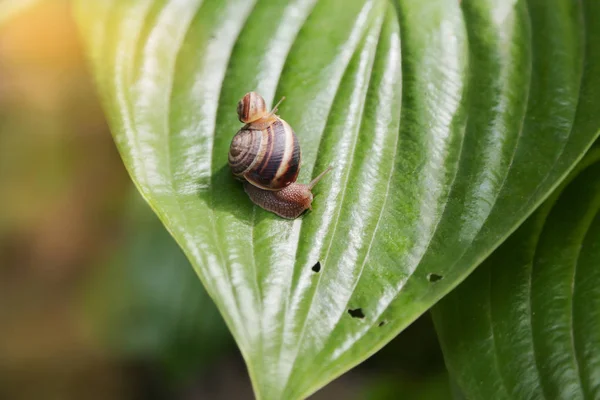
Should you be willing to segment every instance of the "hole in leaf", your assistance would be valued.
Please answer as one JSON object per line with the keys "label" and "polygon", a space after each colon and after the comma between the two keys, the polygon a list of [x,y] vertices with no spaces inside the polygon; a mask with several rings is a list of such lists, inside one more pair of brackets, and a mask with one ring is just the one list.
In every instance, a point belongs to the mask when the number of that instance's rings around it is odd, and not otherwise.
{"label": "hole in leaf", "polygon": [[427,277],[429,281],[429,282],[434,283],[444,278],[442,277],[444,276],[438,274],[430,273]]}
{"label": "hole in leaf", "polygon": [[314,271],[316,273],[320,272],[321,268],[321,265],[319,261],[312,267],[312,271]]}
{"label": "hole in leaf", "polygon": [[365,316],[361,308],[356,308],[358,309],[349,309],[348,312],[353,318],[358,318],[363,319]]}
{"label": "hole in leaf", "polygon": [[380,327],[384,326],[387,322],[388,321],[381,321],[378,325],[378,327]]}

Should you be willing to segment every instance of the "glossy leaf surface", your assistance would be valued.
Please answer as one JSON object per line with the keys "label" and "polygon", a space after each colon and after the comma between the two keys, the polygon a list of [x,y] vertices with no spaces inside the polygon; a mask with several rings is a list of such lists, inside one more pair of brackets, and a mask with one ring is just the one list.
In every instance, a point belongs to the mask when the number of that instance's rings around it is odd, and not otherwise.
{"label": "glossy leaf surface", "polygon": [[[308,0],[282,1],[218,0],[78,1],[76,11],[117,146],[136,185],[185,252],[222,313],[245,358],[258,398],[301,399],[375,352],[468,275],[545,198],[592,143],[600,126],[595,89],[600,79],[600,53],[590,44],[600,29],[591,22],[600,15],[600,6],[592,1],[575,2],[568,0],[513,2],[495,0],[460,1]],[[299,181],[305,182],[331,164],[335,169],[315,189],[313,211],[294,221],[286,221],[253,206],[226,166],[230,140],[240,127],[236,114],[236,102],[251,89],[260,92],[271,105],[285,94],[279,113],[297,132],[304,155]]]}
{"label": "glossy leaf surface", "polygon": [[600,147],[596,147],[578,168],[580,172],[563,191],[554,195],[533,215],[460,286],[434,307],[434,317],[448,368],[469,399],[525,399],[536,398],[559,399],[591,399],[600,397],[600,254]]}

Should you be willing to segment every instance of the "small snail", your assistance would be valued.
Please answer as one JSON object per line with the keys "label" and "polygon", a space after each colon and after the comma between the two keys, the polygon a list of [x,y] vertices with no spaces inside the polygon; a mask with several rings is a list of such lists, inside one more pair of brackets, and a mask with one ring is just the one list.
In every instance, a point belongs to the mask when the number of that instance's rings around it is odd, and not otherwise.
{"label": "small snail", "polygon": [[295,219],[311,206],[313,198],[311,190],[332,167],[329,167],[308,184],[295,183],[299,173],[301,162],[301,152],[298,140],[291,126],[275,114],[279,105],[283,99],[269,113],[263,98],[255,92],[249,92],[238,102],[237,111],[240,122],[245,124],[237,133],[232,140],[228,157],[230,169],[237,178],[245,181],[244,188],[253,203],[284,218]]}

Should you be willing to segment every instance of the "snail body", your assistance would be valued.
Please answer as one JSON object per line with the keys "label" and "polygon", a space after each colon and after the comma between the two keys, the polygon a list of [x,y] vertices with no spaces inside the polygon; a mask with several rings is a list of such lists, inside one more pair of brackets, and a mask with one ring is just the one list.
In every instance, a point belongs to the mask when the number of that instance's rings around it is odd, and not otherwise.
{"label": "snail body", "polygon": [[228,157],[229,165],[234,176],[244,181],[244,189],[252,201],[264,209],[285,218],[295,219],[311,206],[313,197],[311,190],[314,186],[330,169],[330,167],[309,184],[301,184],[295,182],[299,173],[301,164],[301,150],[297,137],[289,124],[276,115],[278,103],[271,112],[267,112],[266,103],[260,95],[254,92],[246,94],[238,104],[237,111],[240,122],[245,124],[237,133],[232,140]]}

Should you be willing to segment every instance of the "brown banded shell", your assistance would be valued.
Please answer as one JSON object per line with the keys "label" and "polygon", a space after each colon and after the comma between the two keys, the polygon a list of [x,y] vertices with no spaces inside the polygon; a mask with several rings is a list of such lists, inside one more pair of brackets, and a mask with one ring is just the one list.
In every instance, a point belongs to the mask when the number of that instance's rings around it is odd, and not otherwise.
{"label": "brown banded shell", "polygon": [[237,112],[240,122],[245,123],[250,123],[259,119],[267,115],[268,112],[265,101],[262,96],[254,92],[248,92],[238,103],[237,108]]}
{"label": "brown banded shell", "polygon": [[301,161],[301,152],[298,140],[292,128],[283,120],[276,118],[272,123],[261,130],[248,129],[249,127],[242,128],[234,137],[231,144],[228,158],[230,167],[234,175],[242,177],[256,187],[268,190],[281,190],[296,181],[299,172]]}

